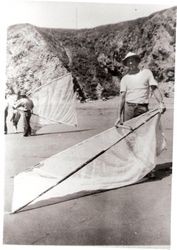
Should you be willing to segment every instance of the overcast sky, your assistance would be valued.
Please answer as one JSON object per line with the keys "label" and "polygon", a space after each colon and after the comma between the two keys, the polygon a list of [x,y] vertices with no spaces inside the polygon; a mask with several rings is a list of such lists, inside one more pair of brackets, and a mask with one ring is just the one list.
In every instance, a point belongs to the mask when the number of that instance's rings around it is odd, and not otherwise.
{"label": "overcast sky", "polygon": [[139,1],[100,1],[97,0],[95,4],[91,1],[79,1],[61,1],[19,1],[21,2],[14,1],[9,4],[9,1],[5,1],[4,10],[4,21],[7,26],[19,23],[30,23],[37,26],[43,27],[66,28],[89,28],[94,27],[105,24],[116,23],[127,20],[134,19],[145,16],[160,10],[175,6],[174,1],[143,1],[144,5]]}

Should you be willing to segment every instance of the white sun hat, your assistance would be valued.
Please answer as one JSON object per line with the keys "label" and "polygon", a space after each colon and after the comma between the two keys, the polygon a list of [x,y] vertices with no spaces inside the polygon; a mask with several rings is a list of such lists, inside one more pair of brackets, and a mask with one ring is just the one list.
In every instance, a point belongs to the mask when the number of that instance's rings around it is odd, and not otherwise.
{"label": "white sun hat", "polygon": [[128,52],[127,54],[122,61],[125,66],[126,64],[126,62],[128,58],[133,57],[135,57],[140,63],[140,58],[138,54],[137,56],[137,54],[132,52]]}

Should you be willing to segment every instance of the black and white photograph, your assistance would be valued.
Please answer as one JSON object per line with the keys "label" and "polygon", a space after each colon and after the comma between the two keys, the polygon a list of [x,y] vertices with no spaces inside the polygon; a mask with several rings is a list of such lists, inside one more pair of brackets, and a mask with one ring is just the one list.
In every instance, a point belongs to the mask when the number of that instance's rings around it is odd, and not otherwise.
{"label": "black and white photograph", "polygon": [[2,22],[5,33],[3,51],[5,57],[4,66],[1,70],[2,118],[2,135],[4,160],[1,186],[2,192],[2,247],[39,246],[88,246],[142,249],[175,249],[173,224],[175,211],[173,204],[174,190],[175,152],[174,148],[175,136],[175,88],[176,28],[177,6],[173,1],[142,3],[138,2],[104,1],[87,2],[81,1],[13,1],[3,7],[5,15]]}

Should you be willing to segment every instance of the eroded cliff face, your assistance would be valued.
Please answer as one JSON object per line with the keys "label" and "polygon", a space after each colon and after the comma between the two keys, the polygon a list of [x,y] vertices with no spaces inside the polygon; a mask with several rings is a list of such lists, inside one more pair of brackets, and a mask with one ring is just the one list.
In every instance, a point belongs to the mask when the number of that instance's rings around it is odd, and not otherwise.
{"label": "eroded cliff face", "polygon": [[118,84],[122,76],[126,71],[121,62],[123,57],[130,51],[138,53],[141,57],[141,62],[140,67],[147,67],[151,69],[159,82],[165,87],[169,85],[173,86],[174,82],[175,54],[176,7],[165,10],[155,13],[147,17],[121,23],[105,25],[91,29],[71,30],[41,28],[27,24],[16,25],[9,27],[7,39],[7,84],[15,89],[25,88],[30,91],[37,87],[65,74],[68,71],[79,78],[80,83],[89,97],[94,98],[97,85],[101,85],[107,96],[118,94]]}
{"label": "eroded cliff face", "polygon": [[51,81],[56,78],[61,76],[67,72],[61,61],[58,56],[54,53],[50,47],[50,44],[46,43],[46,42],[34,26],[27,24],[18,25],[12,26],[8,29],[7,44],[7,84],[13,87],[15,91],[19,90],[24,88],[30,92],[35,88],[47,83]]}

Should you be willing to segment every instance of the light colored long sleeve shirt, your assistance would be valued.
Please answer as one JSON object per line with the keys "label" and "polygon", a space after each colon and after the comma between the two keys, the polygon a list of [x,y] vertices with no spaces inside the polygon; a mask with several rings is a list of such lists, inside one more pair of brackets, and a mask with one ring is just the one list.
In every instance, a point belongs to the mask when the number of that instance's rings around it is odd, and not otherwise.
{"label": "light colored long sleeve shirt", "polygon": [[20,110],[25,111],[32,111],[32,110],[34,106],[34,105],[31,99],[27,98],[28,97],[24,97],[19,100],[17,102],[14,106],[16,108],[20,108]]}

